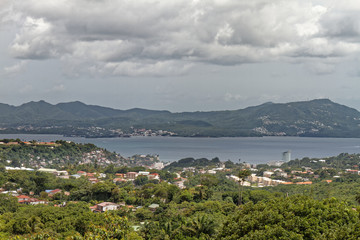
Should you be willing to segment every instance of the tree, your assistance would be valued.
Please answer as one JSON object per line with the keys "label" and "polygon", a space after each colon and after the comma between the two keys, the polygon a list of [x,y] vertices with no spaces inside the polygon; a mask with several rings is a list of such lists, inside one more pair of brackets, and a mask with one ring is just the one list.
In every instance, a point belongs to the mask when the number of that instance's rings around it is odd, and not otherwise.
{"label": "tree", "polygon": [[292,196],[288,198],[281,197],[266,201],[261,201],[255,204],[251,202],[244,204],[240,211],[237,211],[224,223],[219,235],[219,239],[229,240],[242,239],[339,239],[357,239],[359,235],[358,227],[360,223],[358,212],[353,210],[346,204],[335,199],[315,200],[306,196]]}
{"label": "tree", "polygon": [[135,233],[130,226],[128,222],[127,218],[118,216],[108,212],[104,212],[104,218],[101,224],[99,225],[92,224],[89,231],[85,235],[84,239],[109,239],[107,240],[114,239],[143,239]]}
{"label": "tree", "polygon": [[358,193],[355,197],[356,202],[359,204],[360,204],[360,193]]}
{"label": "tree", "polygon": [[183,230],[186,236],[194,237],[198,238],[202,236],[207,237],[212,236],[215,232],[216,224],[214,220],[206,214],[202,214],[195,217],[189,221],[183,226]]}
{"label": "tree", "polygon": [[243,169],[245,170],[240,170],[237,176],[239,179],[239,200],[238,204],[240,205],[242,204],[242,200],[243,186],[245,181],[247,177],[251,175],[251,171],[247,169]]}
{"label": "tree", "polygon": [[134,181],[135,185],[140,186],[142,186],[148,183],[148,177],[146,176],[141,175],[137,177]]}
{"label": "tree", "polygon": [[0,194],[0,214],[3,214],[7,212],[15,212],[18,208],[18,201],[15,197],[8,195],[4,194]]}

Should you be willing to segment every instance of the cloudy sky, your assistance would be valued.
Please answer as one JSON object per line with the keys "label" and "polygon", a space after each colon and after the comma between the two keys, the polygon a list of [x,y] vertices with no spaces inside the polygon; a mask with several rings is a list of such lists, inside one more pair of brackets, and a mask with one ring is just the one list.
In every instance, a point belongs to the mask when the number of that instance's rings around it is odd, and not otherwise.
{"label": "cloudy sky", "polygon": [[0,0],[0,102],[17,105],[30,101],[46,100],[52,104],[77,100],[87,103],[123,109],[138,107],[152,109],[165,109],[173,111],[181,111],[238,109],[267,102],[284,102],[325,98],[360,109],[360,2],[356,0],[250,0],[91,0]]}

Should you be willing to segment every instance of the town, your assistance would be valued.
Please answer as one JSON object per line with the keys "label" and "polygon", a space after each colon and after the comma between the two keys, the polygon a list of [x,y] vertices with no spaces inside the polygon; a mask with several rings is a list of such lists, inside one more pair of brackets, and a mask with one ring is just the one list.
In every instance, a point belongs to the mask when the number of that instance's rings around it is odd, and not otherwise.
{"label": "town", "polygon": [[[4,206],[0,211],[0,219],[7,227],[0,231],[8,240],[13,236],[19,236],[23,239],[39,238],[41,234],[52,240],[76,235],[80,239],[90,239],[86,236],[104,228],[108,221],[118,222],[117,227],[141,239],[164,234],[170,238],[181,239],[184,233],[191,236],[198,234],[214,237],[227,232],[222,227],[225,221],[230,221],[233,214],[244,208],[274,200],[282,205],[282,201],[316,201],[311,199],[299,200],[299,194],[306,196],[316,194],[320,199],[335,196],[340,200],[348,202],[348,209],[355,209],[360,195],[350,189],[360,180],[360,154],[342,154],[332,157],[320,159],[312,159],[308,158],[291,160],[290,151],[284,152],[282,160],[269,162],[265,164],[253,164],[242,162],[222,161],[218,158],[209,159],[203,158],[198,159],[188,158],[169,163],[161,162],[159,155],[136,155],[129,157],[124,157],[91,144],[79,144],[67,141],[44,142],[24,141],[17,139],[2,139],[0,143],[0,201]],[[189,230],[192,224],[197,224],[203,221],[217,231],[203,229]],[[22,219],[26,219],[25,228],[20,226]],[[169,222],[175,226],[174,230],[169,229]],[[5,214],[11,214],[13,221]],[[212,226],[216,223],[218,227]]]}

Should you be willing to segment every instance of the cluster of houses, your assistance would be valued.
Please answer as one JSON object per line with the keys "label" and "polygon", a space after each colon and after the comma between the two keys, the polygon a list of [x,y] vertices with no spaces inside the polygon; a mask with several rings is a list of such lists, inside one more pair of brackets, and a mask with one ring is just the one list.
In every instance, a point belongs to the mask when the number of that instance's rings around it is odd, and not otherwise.
{"label": "cluster of houses", "polygon": [[17,198],[19,203],[21,204],[32,205],[43,204],[47,204],[49,203],[45,200],[40,200],[36,198],[34,198],[24,195],[19,195],[15,197]]}
{"label": "cluster of houses", "polygon": [[146,128],[139,129],[133,128],[132,130],[133,132],[128,136],[173,136],[178,135],[175,133],[170,131],[162,130],[158,130],[144,129]]}
{"label": "cluster of houses", "polygon": [[111,164],[113,164],[115,163],[107,158],[106,157],[105,152],[102,150],[97,150],[86,153],[84,153],[82,158],[78,163],[79,165],[90,164],[94,163],[96,161],[98,165],[103,166],[107,166]]}
{"label": "cluster of houses", "polygon": [[122,182],[133,181],[139,176],[145,176],[149,179],[147,180],[160,180],[160,175],[157,173],[152,173],[144,171],[140,171],[138,172],[129,172],[122,174],[124,173],[117,173],[115,174],[116,178],[113,179],[114,184],[115,183]]}
{"label": "cluster of houses", "polygon": [[[141,206],[135,207],[131,205],[127,205],[123,202],[118,204],[117,203],[109,202],[103,202],[101,203],[100,203],[90,207],[90,210],[93,212],[104,212],[114,210],[118,210],[122,208],[130,209],[133,211],[135,211],[140,208],[143,208],[143,206]],[[159,209],[159,204],[157,204],[153,203],[147,207],[150,211],[154,212],[158,207]]]}
{"label": "cluster of houses", "polygon": [[36,145],[53,146],[57,146],[60,145],[54,142],[35,142],[37,141],[31,142],[21,142],[21,143],[17,142],[1,142],[0,140],[0,145],[18,145],[22,143],[25,144],[26,145]]}
{"label": "cluster of houses", "polygon": [[[31,196],[29,196],[22,194],[21,193],[21,189],[19,189],[16,191],[5,191],[4,189],[0,188],[0,194],[5,194],[13,196],[17,198],[18,199],[18,203],[23,204],[29,205],[48,204],[49,202],[45,200],[32,197],[34,194],[34,192],[30,192],[29,195]],[[60,189],[54,189],[52,190],[45,190],[45,193],[47,193],[47,196],[51,198],[56,194],[61,193],[68,196],[70,195],[70,193],[62,190]]]}

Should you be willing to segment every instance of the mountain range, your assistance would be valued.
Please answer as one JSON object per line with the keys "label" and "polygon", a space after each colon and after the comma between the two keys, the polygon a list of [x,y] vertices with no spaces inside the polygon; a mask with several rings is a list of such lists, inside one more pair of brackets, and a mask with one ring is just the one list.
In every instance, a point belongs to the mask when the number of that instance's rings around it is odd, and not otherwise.
{"label": "mountain range", "polygon": [[[199,112],[188,112],[174,113],[167,111],[150,110],[137,108],[126,110],[121,110],[76,102],[61,103],[54,105],[44,101],[30,102],[17,106],[13,106],[6,104],[0,104],[0,133],[49,133],[75,135],[85,135],[94,128],[112,131],[119,128],[125,133],[130,133],[135,129],[145,129],[170,131],[179,136],[206,137],[264,136],[302,136],[325,137],[360,137],[360,112],[355,109],[335,103],[328,99],[318,99],[309,101],[285,103],[265,103],[260,105],[237,110]],[[112,136],[110,133],[102,136]],[[95,133],[91,136],[96,137]]]}

